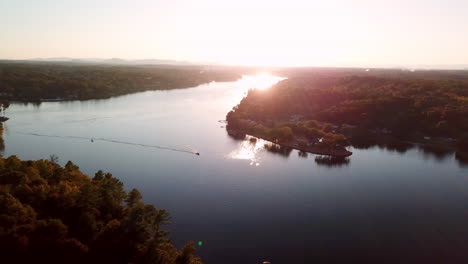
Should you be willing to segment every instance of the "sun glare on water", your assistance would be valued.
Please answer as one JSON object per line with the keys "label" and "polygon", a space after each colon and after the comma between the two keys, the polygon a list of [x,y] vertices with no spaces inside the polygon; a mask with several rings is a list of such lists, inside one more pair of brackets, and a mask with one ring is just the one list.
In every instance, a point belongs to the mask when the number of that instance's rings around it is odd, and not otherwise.
{"label": "sun glare on water", "polygon": [[[259,154],[264,150],[264,146],[267,142],[267,141],[249,136],[247,136],[244,140],[240,142],[235,150],[228,154],[228,157],[232,159],[246,160],[250,161],[250,165],[259,166],[261,162]],[[266,72],[253,75],[244,75],[238,82],[243,91],[245,97],[248,90],[253,89],[262,90],[266,90],[285,78],[272,75]]]}
{"label": "sun glare on water", "polygon": [[265,146],[266,141],[259,139],[253,137],[247,136],[247,138],[240,142],[237,149],[236,149],[227,156],[232,159],[246,160],[250,161],[250,165],[259,166],[261,161],[259,155],[264,149],[264,144]]}
{"label": "sun glare on water", "polygon": [[268,73],[259,73],[261,74],[253,75],[244,75],[240,81],[242,86],[243,86],[249,89],[253,89],[264,90],[269,88],[280,81],[284,79],[284,78],[276,76],[274,76]]}

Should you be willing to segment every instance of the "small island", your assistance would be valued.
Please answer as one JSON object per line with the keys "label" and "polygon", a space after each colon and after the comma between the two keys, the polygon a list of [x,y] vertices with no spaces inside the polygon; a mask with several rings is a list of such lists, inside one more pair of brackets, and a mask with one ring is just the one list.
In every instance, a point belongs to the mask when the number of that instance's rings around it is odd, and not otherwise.
{"label": "small island", "polygon": [[457,159],[466,160],[468,156],[468,74],[464,73],[458,75],[453,72],[427,72],[423,75],[419,74],[396,74],[391,71],[380,71],[372,75],[368,73],[327,71],[319,74],[308,72],[294,75],[266,90],[250,90],[245,98],[226,115],[227,130],[230,135],[241,138],[246,134],[267,140],[280,145],[306,152],[335,157],[346,157],[352,154],[346,147],[364,148],[375,145],[384,146],[397,150],[406,150],[410,146],[419,146],[429,149],[456,152]]}

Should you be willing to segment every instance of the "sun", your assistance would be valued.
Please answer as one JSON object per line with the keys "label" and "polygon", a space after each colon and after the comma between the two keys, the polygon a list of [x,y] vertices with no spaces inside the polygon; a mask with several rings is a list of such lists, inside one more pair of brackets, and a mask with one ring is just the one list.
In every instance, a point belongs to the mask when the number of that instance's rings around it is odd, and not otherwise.
{"label": "sun", "polygon": [[255,75],[243,76],[241,80],[240,81],[242,85],[243,86],[249,89],[253,89],[264,90],[269,88],[280,81],[284,79],[284,78],[276,76],[274,76],[267,72],[263,72]]}

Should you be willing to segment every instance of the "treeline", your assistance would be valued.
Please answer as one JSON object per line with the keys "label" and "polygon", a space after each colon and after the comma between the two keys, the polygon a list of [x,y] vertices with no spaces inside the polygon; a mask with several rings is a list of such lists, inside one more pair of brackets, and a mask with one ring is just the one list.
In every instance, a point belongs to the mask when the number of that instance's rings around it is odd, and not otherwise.
{"label": "treeline", "polygon": [[195,247],[191,242],[181,250],[177,250],[167,236],[168,232],[161,228],[170,221],[168,212],[143,202],[141,194],[135,188],[129,192],[125,191],[121,182],[110,174],[99,171],[91,178],[81,172],[77,166],[69,161],[63,168],[52,160],[22,161],[15,156],[0,159],[0,249],[2,262],[7,263],[127,263],[194,264],[201,263],[200,259],[194,255]]}
{"label": "treeline", "polygon": [[294,139],[298,147],[307,147],[313,145],[319,147],[344,147],[349,145],[347,138],[342,134],[338,133],[334,125],[327,123],[319,122],[315,120],[303,121],[276,121],[268,120],[268,122],[254,121],[248,117],[240,114],[240,111],[231,111],[227,116],[228,123],[227,128],[229,130],[239,131],[278,143],[287,143]]}
{"label": "treeline", "polygon": [[[295,134],[327,138],[327,134],[342,134],[350,138],[365,135],[370,133],[391,135],[406,140],[441,137],[449,143],[455,140],[460,151],[467,151],[465,143],[468,137],[468,80],[462,79],[441,78],[441,73],[432,78],[404,78],[373,76],[347,76],[343,74],[336,76],[330,74],[324,75],[302,75],[285,80],[265,91],[253,90],[227,115],[228,123],[231,128],[249,127],[252,131],[254,127],[266,126],[268,130],[288,127]],[[335,141],[343,141],[341,135]]]}
{"label": "treeline", "polygon": [[234,69],[193,66],[123,66],[101,65],[61,64],[5,63],[0,63],[0,99],[12,100],[35,101],[43,99],[60,99],[67,100],[98,99],[150,90],[165,90],[191,87],[214,81],[233,81],[239,78],[240,74]]}

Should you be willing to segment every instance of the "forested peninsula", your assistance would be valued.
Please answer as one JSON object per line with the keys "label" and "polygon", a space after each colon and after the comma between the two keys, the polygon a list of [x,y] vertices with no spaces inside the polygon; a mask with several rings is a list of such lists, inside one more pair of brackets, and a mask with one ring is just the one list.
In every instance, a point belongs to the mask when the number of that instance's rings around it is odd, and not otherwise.
{"label": "forested peninsula", "polygon": [[62,168],[55,160],[21,161],[15,155],[7,158],[0,157],[0,242],[2,263],[123,263],[200,264],[200,260],[195,254],[195,244],[189,243],[181,250],[176,249],[168,237],[168,232],[162,228],[169,220],[168,212],[143,202],[141,194],[135,189],[126,192],[121,181],[109,174],[99,171],[91,178],[81,172],[78,167],[70,161]]}
{"label": "forested peninsula", "polygon": [[240,72],[233,68],[221,67],[199,66],[151,65],[132,66],[67,63],[48,63],[14,62],[2,61],[0,65],[0,100],[23,101],[101,99],[138,92],[153,90],[166,90],[192,87],[214,81],[234,81],[241,77]]}
{"label": "forested peninsula", "polygon": [[458,159],[466,160],[468,151],[468,71],[450,72],[428,72],[414,73],[390,71],[383,71],[373,74],[363,70],[359,72],[355,70],[335,72],[330,70],[321,72],[298,71],[291,73],[289,78],[266,90],[250,90],[245,98],[227,114],[227,130],[231,135],[240,136],[246,134],[265,139],[286,146],[313,153],[335,156],[347,156],[345,147],[351,145],[358,148],[374,145],[394,145],[397,150],[414,144],[436,149],[455,151]]}

